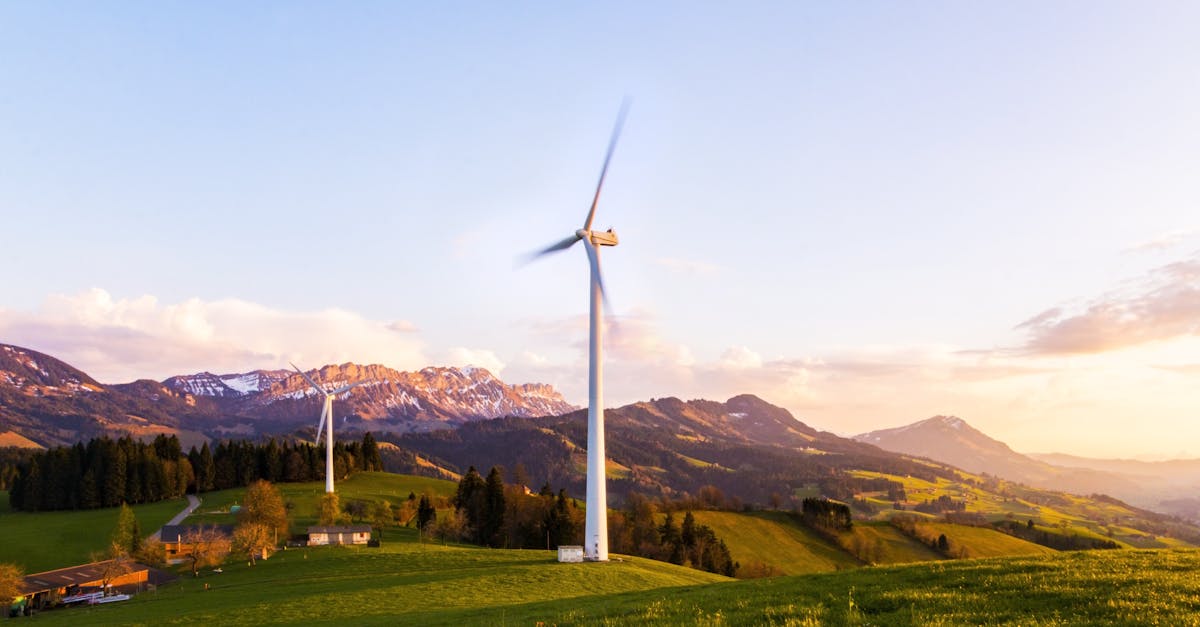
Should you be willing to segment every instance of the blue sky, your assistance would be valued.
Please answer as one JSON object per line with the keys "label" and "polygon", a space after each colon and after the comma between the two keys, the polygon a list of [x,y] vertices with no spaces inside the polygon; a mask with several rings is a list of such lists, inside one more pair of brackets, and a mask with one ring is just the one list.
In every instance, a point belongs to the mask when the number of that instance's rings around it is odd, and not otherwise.
{"label": "blue sky", "polygon": [[[442,363],[487,365],[508,381],[545,380],[583,404],[587,264],[581,250],[515,270],[515,257],[567,235],[582,223],[619,102],[634,99],[596,221],[619,232],[622,245],[604,252],[606,277],[621,326],[612,339],[606,390],[611,405],[666,395],[719,398],[747,390],[786,407],[814,426],[847,434],[953,413],[1023,450],[1122,456],[1171,456],[1200,434],[1196,330],[1200,120],[1200,43],[1193,33],[1200,9],[1190,3],[752,3],[458,4],[421,6],[396,3],[13,3],[0,8],[0,222],[7,270],[0,305],[0,339],[58,355],[105,381],[339,361],[376,361],[404,369]],[[1134,420],[1154,426],[1132,440],[1120,427]],[[1020,324],[1057,307],[1037,325]]]}

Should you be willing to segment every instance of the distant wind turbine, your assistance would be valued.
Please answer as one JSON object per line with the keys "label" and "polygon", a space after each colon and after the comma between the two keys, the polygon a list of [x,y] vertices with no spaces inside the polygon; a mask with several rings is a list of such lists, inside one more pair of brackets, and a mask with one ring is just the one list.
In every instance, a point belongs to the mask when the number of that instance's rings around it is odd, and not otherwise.
{"label": "distant wind turbine", "polygon": [[587,559],[595,561],[608,561],[608,551],[605,438],[602,387],[602,307],[608,309],[608,303],[600,269],[599,246],[617,246],[618,236],[610,229],[606,231],[593,231],[592,227],[598,202],[609,164],[623,125],[628,106],[623,102],[614,128],[591,206],[582,228],[563,240],[533,254],[531,259],[562,251],[582,241],[589,260],[590,270],[590,334],[588,431],[587,450],[587,484],[584,552]]}
{"label": "distant wind turbine", "polygon": [[319,445],[323,427],[328,423],[328,431],[326,435],[326,493],[334,493],[334,475],[333,452],[334,444],[332,404],[335,396],[350,390],[369,381],[361,381],[344,386],[331,391],[326,391],[304,372],[299,369],[294,363],[290,365],[319,393],[323,395],[324,399],[322,411],[314,444]]}

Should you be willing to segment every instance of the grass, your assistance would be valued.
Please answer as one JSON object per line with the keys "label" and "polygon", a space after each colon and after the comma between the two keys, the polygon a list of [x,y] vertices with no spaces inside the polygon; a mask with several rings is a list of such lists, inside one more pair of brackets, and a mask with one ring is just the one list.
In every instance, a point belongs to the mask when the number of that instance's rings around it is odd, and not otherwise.
{"label": "grass", "polygon": [[987,527],[976,527],[934,522],[936,523],[919,523],[920,527],[928,528],[930,536],[935,538],[940,534],[945,534],[950,544],[952,553],[960,547],[965,550],[961,557],[972,558],[1029,555],[1041,555],[1057,553],[1054,549],[1039,545],[998,531]]}
{"label": "grass", "polygon": [[1140,550],[1067,552],[1050,555],[932,562],[739,582],[662,563],[632,558],[601,564],[556,564],[550,552],[497,550],[415,543],[412,531],[404,530],[404,541],[386,543],[381,549],[329,548],[285,551],[252,568],[243,563],[228,564],[223,574],[206,573],[199,581],[189,578],[121,604],[47,612],[32,619],[43,624],[393,624],[446,625],[481,624],[848,625],[1118,625],[1133,624],[1200,625],[1200,596],[1196,596],[1194,574],[1200,567],[1200,550]]}
{"label": "grass", "polygon": [[[780,573],[789,575],[835,571],[859,566],[858,560],[810,531],[796,524],[783,512],[755,512],[743,513],[712,511],[693,511],[697,523],[709,526],[726,544],[734,560],[745,566],[755,562],[771,566]],[[676,524],[682,523],[682,516],[676,515]]]}
{"label": "grass", "polygon": [[[7,494],[5,492],[3,512],[0,516],[0,537],[5,538],[0,544],[0,562],[19,564],[29,574],[90,562],[90,553],[105,550],[117,520],[118,508],[75,511],[36,512],[9,512]],[[186,507],[186,499],[178,499],[151,504],[137,505],[132,508],[144,533],[148,534],[157,529]]]}
{"label": "grass", "polygon": [[941,555],[926,545],[915,540],[903,534],[899,530],[887,523],[856,523],[852,532],[861,536],[869,542],[873,542],[877,548],[874,563],[879,564],[899,564],[944,559]]}
{"label": "grass", "polygon": [[102,606],[43,613],[36,619],[51,624],[281,624],[318,624],[391,625],[402,615],[406,624],[466,624],[504,622],[508,607],[520,616],[522,607],[539,602],[573,603],[576,599],[729,581],[724,577],[640,558],[627,558],[602,564],[559,564],[551,551],[493,550],[471,547],[418,543],[412,530],[398,531],[403,541],[387,542],[380,548],[351,547],[286,550],[251,568],[243,562],[227,564],[222,575],[209,572],[197,581],[187,575],[181,582],[137,597],[120,607]]}
{"label": "grass", "polygon": [[[0,562],[20,564],[28,574],[89,562],[90,553],[101,551],[106,547],[117,519],[117,509],[25,513],[10,511],[7,492],[3,492],[0,509]],[[454,493],[455,483],[430,478],[384,473],[357,473],[337,486],[343,502],[353,499],[373,500],[383,498],[397,505],[406,500],[409,493],[449,496]],[[323,482],[278,485],[285,499],[294,503],[293,529],[299,531],[316,522],[316,507],[324,488]],[[143,532],[148,535],[186,507],[187,501],[178,499],[133,507]],[[229,506],[241,501],[246,489],[239,488],[202,494],[200,512],[228,511]],[[205,513],[189,517],[186,522],[234,524],[235,518],[227,513]]]}

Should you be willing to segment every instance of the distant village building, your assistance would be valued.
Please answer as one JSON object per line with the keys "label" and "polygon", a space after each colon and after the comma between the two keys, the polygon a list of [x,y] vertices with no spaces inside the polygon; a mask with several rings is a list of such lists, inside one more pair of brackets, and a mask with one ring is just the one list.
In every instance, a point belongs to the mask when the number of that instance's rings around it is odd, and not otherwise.
{"label": "distant village building", "polygon": [[167,525],[162,528],[160,539],[164,546],[167,563],[174,564],[183,563],[192,552],[194,547],[186,541],[190,534],[204,530],[214,530],[228,538],[232,538],[234,527],[230,525]]}
{"label": "distant village building", "polygon": [[313,526],[307,528],[308,546],[329,545],[349,545],[366,544],[370,541],[372,528],[368,525],[354,525],[350,526]]}
{"label": "distant village building", "polygon": [[562,545],[558,547],[558,562],[582,562],[584,558],[584,550],[582,546],[578,545]]}

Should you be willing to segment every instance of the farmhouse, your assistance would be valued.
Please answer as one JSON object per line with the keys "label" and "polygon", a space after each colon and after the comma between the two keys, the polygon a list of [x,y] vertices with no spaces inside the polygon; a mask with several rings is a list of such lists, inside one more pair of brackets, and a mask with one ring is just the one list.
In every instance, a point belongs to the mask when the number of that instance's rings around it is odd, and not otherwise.
{"label": "farmhouse", "polygon": [[334,545],[367,544],[370,540],[372,528],[368,525],[355,525],[351,526],[312,526],[307,529],[309,546],[322,545]]}
{"label": "farmhouse", "polygon": [[214,530],[226,537],[231,539],[234,529],[232,525],[167,525],[162,528],[160,539],[164,546],[167,563],[173,564],[182,562],[192,553],[194,546],[188,542],[190,534],[197,533],[202,530]]}

